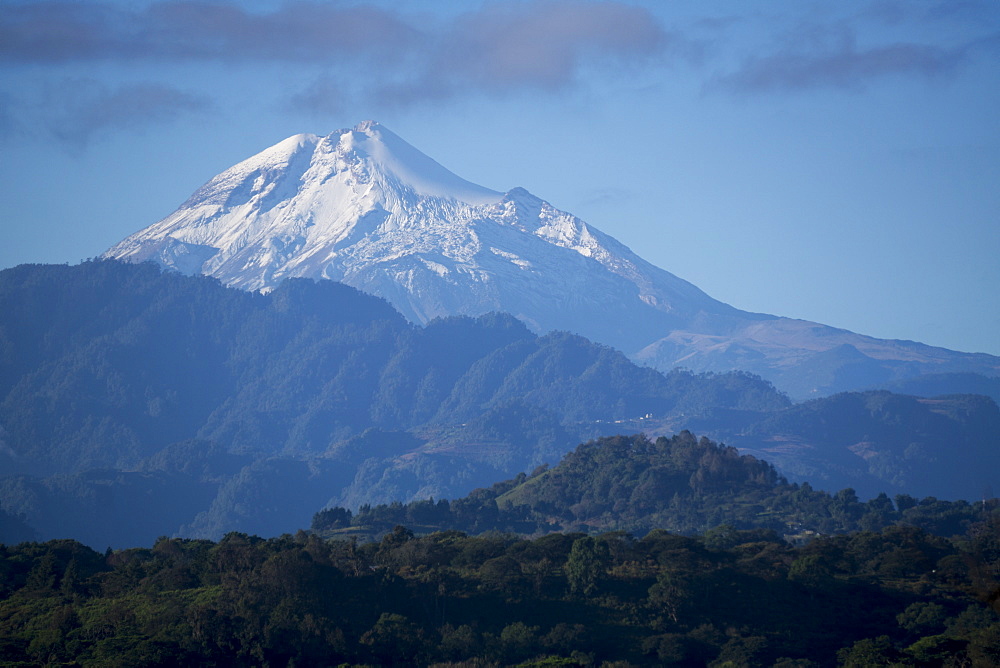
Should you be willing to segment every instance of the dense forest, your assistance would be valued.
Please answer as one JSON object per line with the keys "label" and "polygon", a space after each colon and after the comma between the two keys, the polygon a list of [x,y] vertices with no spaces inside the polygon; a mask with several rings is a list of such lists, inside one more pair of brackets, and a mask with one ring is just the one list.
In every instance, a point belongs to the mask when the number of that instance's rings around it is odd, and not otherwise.
{"label": "dense forest", "polygon": [[315,513],[311,528],[321,536],[377,538],[396,525],[404,525],[420,532],[459,530],[475,534],[493,530],[534,536],[555,531],[626,531],[640,536],[657,529],[687,534],[717,531],[722,525],[738,530],[768,530],[795,543],[817,535],[881,530],[894,525],[916,527],[942,537],[962,535],[986,513],[1000,508],[997,498],[974,503],[897,495],[891,500],[885,493],[863,502],[850,487],[833,494],[786,481],[768,463],[685,431],[670,438],[661,437],[652,442],[643,435],[606,437],[579,446],[553,468],[543,467],[454,500],[442,499],[362,506],[357,512],[339,506]]}
{"label": "dense forest", "polygon": [[376,542],[324,540],[304,532],[266,540],[233,532],[218,542],[161,538],[150,548],[97,552],[71,540],[0,547],[0,661],[7,665],[158,666],[326,666],[331,665],[554,666],[706,665],[711,666],[987,666],[1000,664],[1000,512],[982,515],[964,536],[948,540],[908,526],[817,539],[795,548],[768,530],[739,531],[726,526],[694,538],[655,530],[638,539],[627,533],[554,533],[530,540],[499,532],[473,536],[450,530],[419,537],[400,525]]}
{"label": "dense forest", "polygon": [[[794,405],[759,378],[745,374],[662,373],[637,367],[617,352],[564,332],[537,337],[511,316],[496,314],[411,325],[383,301],[333,282],[289,281],[265,296],[227,289],[211,279],[162,274],[155,266],[92,262],[77,266],[26,266],[0,272],[0,555],[0,665],[166,666],[493,665],[550,666],[708,665],[713,666],[1000,666],[1000,504],[980,483],[1000,467],[1000,410],[989,396],[957,395],[926,398],[876,391],[843,394]],[[945,500],[920,492],[937,483],[955,500]],[[823,473],[818,488],[801,481]]]}
{"label": "dense forest", "polygon": [[5,665],[157,666],[198,665],[267,666],[385,665],[492,666],[611,666],[670,665],[745,666],[987,666],[1000,661],[1000,501],[949,502],[898,495],[861,502],[850,489],[832,495],[783,480],[768,463],[684,431],[672,438],[608,437],[583,444],[559,462],[457,499],[322,510],[314,516],[313,531],[267,539],[234,532],[217,541],[160,537],[150,548],[96,551],[70,539],[0,546],[0,664]]}

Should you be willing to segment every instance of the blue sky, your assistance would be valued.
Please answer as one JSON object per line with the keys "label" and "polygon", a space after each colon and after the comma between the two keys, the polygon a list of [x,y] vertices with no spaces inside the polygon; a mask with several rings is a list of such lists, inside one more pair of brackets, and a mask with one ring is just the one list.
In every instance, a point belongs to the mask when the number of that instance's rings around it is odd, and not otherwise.
{"label": "blue sky", "polygon": [[757,2],[232,2],[210,1],[3,2],[0,11],[0,268],[27,262],[77,263],[166,215],[217,172],[297,132],[324,134],[374,118],[459,175],[493,189],[525,188],[613,235],[649,260],[741,309],[803,318],[880,337],[911,339],[964,351],[1000,353],[1000,2],[987,1]]}

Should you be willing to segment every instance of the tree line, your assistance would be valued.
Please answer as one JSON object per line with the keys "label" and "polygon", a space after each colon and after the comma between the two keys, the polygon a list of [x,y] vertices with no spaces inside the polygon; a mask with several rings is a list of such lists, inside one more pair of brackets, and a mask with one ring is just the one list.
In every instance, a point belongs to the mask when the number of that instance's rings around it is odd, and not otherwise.
{"label": "tree line", "polygon": [[694,537],[655,529],[639,539],[625,532],[555,533],[531,539],[494,531],[476,537],[452,530],[419,536],[399,525],[375,542],[323,538],[306,532],[267,539],[232,532],[219,541],[161,538],[153,546],[100,553],[70,540],[0,546],[0,662],[9,665],[152,666],[200,665],[267,666],[384,665],[571,666],[690,665],[729,666],[933,666],[996,665],[1000,659],[1000,514],[993,510],[961,537],[946,539],[907,525],[818,539],[796,547],[765,529],[739,530],[727,525]]}

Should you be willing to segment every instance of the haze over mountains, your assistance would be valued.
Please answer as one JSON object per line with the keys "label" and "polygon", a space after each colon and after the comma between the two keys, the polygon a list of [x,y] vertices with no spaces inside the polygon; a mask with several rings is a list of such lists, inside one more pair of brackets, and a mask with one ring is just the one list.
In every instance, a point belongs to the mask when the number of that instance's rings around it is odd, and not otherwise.
{"label": "haze over mountains", "polygon": [[479,315],[493,311],[511,312],[538,333],[563,329],[618,348],[637,361],[665,371],[680,366],[697,371],[746,370],[763,376],[797,399],[899,381],[927,374],[966,372],[994,376],[1000,369],[1000,358],[985,354],[961,353],[908,341],[882,340],[810,322],[742,311],[714,299],[689,283],[649,263],[609,236],[519,187],[503,193],[478,186],[455,175],[376,122],[369,121],[325,136],[295,135],[215,176],[172,215],[134,234],[107,251],[104,257],[134,261],[151,260],[182,273],[211,275],[231,286],[254,290],[271,290],[288,276],[338,280],[386,299],[411,321],[421,324],[443,315]]}
{"label": "haze over mountains", "polygon": [[91,261],[74,267],[25,265],[0,274],[0,510],[21,517],[44,537],[74,537],[94,545],[140,545],[165,534],[219,536],[232,529],[274,535],[308,525],[311,514],[331,500],[354,507],[362,503],[457,495],[557,459],[580,442],[626,418],[689,412],[706,403],[732,409],[774,410],[789,403],[762,380],[742,376],[703,378],[636,367],[618,352],[563,332],[537,337],[510,315],[439,319],[424,327],[413,326],[383,300],[331,281],[293,280],[265,295],[223,287],[216,280],[164,272],[154,265]]}
{"label": "haze over mountains", "polygon": [[662,373],[634,365],[620,352],[561,331],[538,337],[508,314],[437,319],[422,327],[408,322],[384,301],[334,281],[291,280],[265,295],[221,286],[217,280],[163,271],[151,263],[89,262],[78,265],[25,265],[0,272],[0,542],[17,542],[33,531],[41,538],[76,538],[98,548],[147,544],[163,534],[217,538],[230,530],[271,536],[308,526],[312,514],[327,504],[346,506],[456,497],[545,464],[556,465],[564,454],[593,436],[643,432],[651,436],[687,429],[779,461],[779,472],[832,492],[850,486],[865,498],[884,492],[953,499],[978,499],[1000,463],[994,440],[1000,429],[1000,408],[986,396],[955,396],[929,400],[878,392],[844,394],[793,405],[764,380],[745,374]]}

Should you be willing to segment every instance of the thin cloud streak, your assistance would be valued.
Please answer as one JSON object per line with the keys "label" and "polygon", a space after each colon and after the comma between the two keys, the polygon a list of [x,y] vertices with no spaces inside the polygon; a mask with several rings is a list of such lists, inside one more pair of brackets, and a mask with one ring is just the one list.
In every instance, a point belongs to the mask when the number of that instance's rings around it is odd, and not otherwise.
{"label": "thin cloud streak", "polygon": [[[501,96],[524,92],[565,93],[581,85],[596,70],[622,77],[636,71],[665,73],[663,66],[681,62],[698,69],[706,66],[706,52],[719,56],[728,27],[739,26],[740,17],[706,18],[688,26],[688,34],[670,30],[647,8],[613,0],[532,0],[514,3],[493,2],[455,17],[434,20],[368,4],[291,2],[271,11],[252,11],[237,3],[206,0],[161,0],[138,8],[102,2],[41,2],[8,5],[0,15],[0,63],[15,67],[20,64],[53,69],[90,63],[111,63],[142,71],[140,78],[153,81],[177,64],[244,66],[273,65],[298,67],[296,81],[313,81],[272,106],[307,113],[334,114],[355,103],[396,108],[447,101],[466,96]],[[850,26],[811,24],[787,31],[776,47],[759,48],[733,70],[716,75],[704,88],[744,94],[774,94],[825,87],[859,89],[875,78],[896,75],[928,77],[948,73],[972,52],[973,44],[952,48],[902,41],[858,47]],[[129,126],[128,106],[106,110],[112,120],[102,121],[68,91],[64,105],[84,113],[70,136],[88,138],[116,126]],[[165,96],[163,112],[137,104],[130,107],[138,125],[165,121],[204,105],[205,100],[182,96],[174,79],[174,97]],[[17,90],[0,121],[9,128],[16,125],[15,109],[28,108]],[[151,99],[133,90],[128,100]],[[708,30],[713,36],[706,39],[692,37]]]}
{"label": "thin cloud streak", "polygon": [[387,12],[370,6],[339,7],[312,2],[292,3],[268,14],[255,14],[236,4],[187,0],[167,0],[133,11],[96,3],[45,2],[7,7],[0,16],[0,61],[15,63],[54,63],[93,60],[141,59],[166,61],[195,59],[230,61],[251,60],[327,62],[347,54],[363,54],[387,57],[400,53],[420,39],[419,31]]}
{"label": "thin cloud streak", "polygon": [[963,58],[964,50],[950,50],[927,45],[907,43],[896,44],[863,50],[858,50],[852,45],[831,53],[780,53],[765,57],[747,59],[737,72],[718,78],[714,85],[737,92],[752,93],[801,90],[824,87],[859,88],[871,79],[891,75],[917,75],[929,77],[952,71]]}
{"label": "thin cloud streak", "polygon": [[458,82],[476,82],[486,87],[502,88],[526,84],[545,88],[558,87],[570,81],[587,57],[598,56],[629,60],[659,53],[667,45],[668,35],[653,16],[645,9],[611,2],[591,3],[550,2],[512,8],[499,5],[488,6],[485,10],[461,17],[441,42],[441,46],[433,60],[432,72],[446,72]]}
{"label": "thin cloud streak", "polygon": [[893,76],[927,79],[952,74],[978,53],[991,40],[992,34],[971,38],[967,29],[964,40],[949,39],[948,32],[943,30],[939,43],[888,38],[881,42],[859,44],[858,35],[866,33],[871,22],[896,26],[905,19],[914,20],[911,14],[900,15],[901,8],[893,4],[873,5],[852,19],[821,23],[800,21],[774,38],[775,46],[758,50],[744,58],[734,71],[717,75],[706,83],[706,90],[723,90],[744,94],[786,93],[821,88],[860,90],[877,79]]}
{"label": "thin cloud streak", "polygon": [[210,103],[205,98],[156,83],[143,82],[111,88],[97,81],[76,79],[61,82],[58,90],[50,92],[50,103],[42,105],[48,131],[65,144],[75,147],[83,147],[96,136],[104,132],[125,129],[139,130],[158,124],[171,121],[184,114],[201,111],[209,107]]}
{"label": "thin cloud streak", "polygon": [[[685,40],[668,32],[647,9],[608,0],[596,2],[541,0],[510,5],[492,4],[428,28],[418,20],[368,5],[340,6],[309,2],[291,3],[269,13],[253,13],[236,4],[185,0],[165,0],[134,11],[101,4],[50,2],[14,6],[0,16],[0,62],[59,65],[91,61],[113,61],[137,64],[191,62],[300,63],[324,67],[329,72],[291,100],[292,105],[326,111],[341,98],[340,91],[398,105],[453,97],[464,92],[498,93],[525,89],[553,91],[573,85],[582,66],[593,63],[616,67],[672,51],[683,56]],[[364,82],[348,81],[350,69],[371,62]]]}
{"label": "thin cloud streak", "polygon": [[426,60],[425,54],[432,54],[428,64],[456,69],[460,78],[485,80],[489,82],[533,82],[543,84],[564,81],[586,54],[628,56],[659,49],[667,35],[654,17],[645,9],[608,0],[599,2],[538,1],[510,6],[495,4],[464,15],[435,32],[426,32],[413,20],[370,5],[339,6],[314,2],[294,2],[269,13],[254,13],[237,4],[191,0],[165,0],[134,11],[97,3],[44,2],[10,6],[0,16],[0,60],[12,63],[54,63],[117,59],[304,62],[331,63],[346,55],[391,60],[406,58]]}

